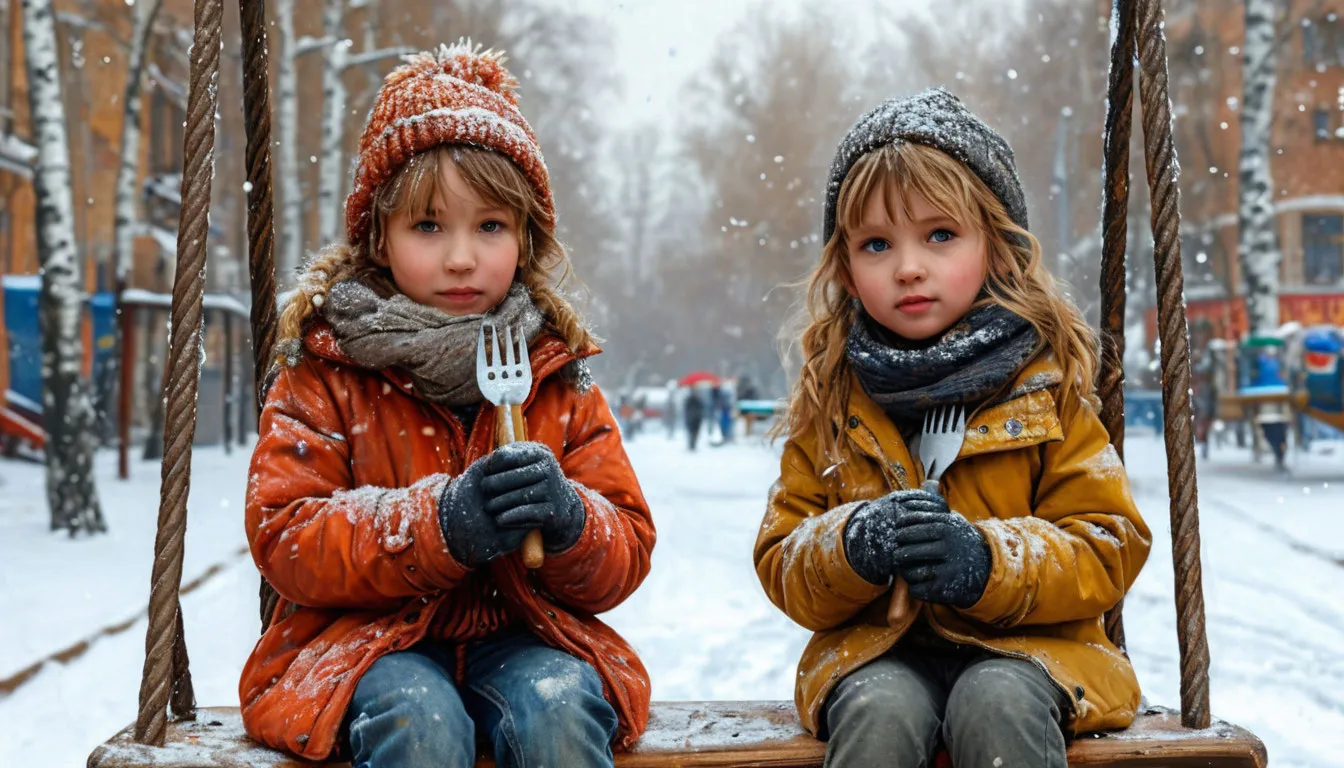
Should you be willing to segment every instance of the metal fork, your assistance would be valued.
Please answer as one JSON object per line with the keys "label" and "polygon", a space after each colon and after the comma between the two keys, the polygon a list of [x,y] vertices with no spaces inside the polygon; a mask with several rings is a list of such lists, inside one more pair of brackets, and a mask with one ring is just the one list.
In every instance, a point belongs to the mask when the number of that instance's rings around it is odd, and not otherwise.
{"label": "metal fork", "polygon": [[[488,317],[482,321],[478,337],[476,374],[479,388],[485,398],[495,406],[495,447],[526,440],[526,428],[522,412],[522,406],[531,390],[532,372],[525,337],[521,332],[516,340],[510,326],[505,325],[504,344],[500,343],[499,333],[492,320]],[[544,563],[544,551],[540,531],[534,529],[527,534],[522,546],[522,555],[525,566],[532,570],[539,567]]]}
{"label": "metal fork", "polygon": [[925,479],[921,489],[933,493],[937,492],[940,478],[959,453],[963,443],[965,427],[965,409],[960,406],[944,406],[927,412],[925,417],[919,450],[920,459],[925,471]]}
{"label": "metal fork", "polygon": [[[937,493],[940,478],[959,453],[963,443],[965,428],[965,409],[960,406],[942,406],[926,413],[920,440],[919,455],[925,471],[925,479],[920,488],[929,493]],[[894,582],[887,618],[890,626],[896,626],[907,621],[913,609],[913,603],[909,596],[908,585],[903,579],[897,578]]]}

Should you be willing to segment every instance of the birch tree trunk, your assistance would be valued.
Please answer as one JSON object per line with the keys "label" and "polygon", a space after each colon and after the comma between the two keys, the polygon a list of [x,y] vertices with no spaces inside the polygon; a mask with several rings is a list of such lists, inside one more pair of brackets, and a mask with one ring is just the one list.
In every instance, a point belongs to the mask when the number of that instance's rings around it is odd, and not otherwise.
{"label": "birch tree trunk", "polygon": [[276,4],[276,18],[281,40],[281,54],[278,58],[275,92],[276,100],[278,166],[276,177],[279,185],[281,214],[280,219],[281,245],[276,277],[279,286],[288,286],[294,280],[302,260],[304,224],[298,166],[297,43],[295,36],[294,17],[295,0],[279,0]]}
{"label": "birch tree trunk", "polygon": [[343,133],[344,119],[347,106],[347,92],[343,81],[350,41],[343,39],[343,19],[346,0],[326,0],[323,17],[325,36],[327,40],[323,74],[323,109],[318,193],[317,197],[319,226],[318,242],[324,245],[333,241],[337,236],[340,207],[340,193],[344,176]]}
{"label": "birch tree trunk", "polygon": [[[326,0],[324,10],[324,37],[318,44],[324,51],[323,92],[323,106],[318,193],[318,243],[325,245],[339,239],[343,231],[343,199],[350,176],[344,153],[344,128],[350,98],[343,76],[348,69],[375,65],[387,59],[414,52],[412,48],[400,46],[378,49],[373,46],[376,40],[375,19],[366,25],[364,50],[357,53],[351,51],[353,41],[345,36],[344,21],[348,0]],[[310,51],[300,44],[300,54]]]}
{"label": "birch tree trunk", "polygon": [[123,118],[120,162],[115,191],[114,243],[114,267],[118,293],[125,285],[132,260],[133,235],[136,218],[136,183],[139,176],[143,74],[147,53],[147,45],[150,31],[161,6],[161,0],[139,0],[134,7],[135,20],[123,102]]}
{"label": "birch tree trunk", "polygon": [[37,213],[39,263],[43,274],[39,322],[42,334],[43,386],[43,421],[47,436],[45,455],[47,471],[47,495],[51,513],[51,528],[75,534],[106,531],[92,475],[94,412],[82,374],[81,315],[82,285],[75,244],[69,148],[62,97],[52,0],[23,0],[22,7],[24,48],[33,136],[38,150],[34,179]]}
{"label": "birch tree trunk", "polygon": [[1238,179],[1239,206],[1238,211],[1239,236],[1238,253],[1245,282],[1249,333],[1253,335],[1271,333],[1279,327],[1278,296],[1281,258],[1273,206],[1273,184],[1270,172],[1272,104],[1276,80],[1275,25],[1275,0],[1245,0],[1244,89],[1240,118],[1241,142]]}
{"label": "birch tree trunk", "polygon": [[[121,382],[120,370],[124,343],[121,298],[126,288],[133,259],[134,227],[137,219],[136,190],[139,173],[143,80],[150,31],[161,6],[161,0],[140,0],[134,7],[134,27],[123,98],[123,118],[120,159],[114,194],[114,249],[113,253],[114,295],[117,305],[113,350],[109,360],[112,381]],[[119,419],[129,418],[129,414],[118,414]]]}

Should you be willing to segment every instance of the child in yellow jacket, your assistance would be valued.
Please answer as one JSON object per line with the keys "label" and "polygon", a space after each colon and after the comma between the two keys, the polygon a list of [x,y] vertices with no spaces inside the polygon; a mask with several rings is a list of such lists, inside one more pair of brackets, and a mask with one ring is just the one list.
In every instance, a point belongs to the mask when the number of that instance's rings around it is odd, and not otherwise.
{"label": "child in yellow jacket", "polygon": [[[1133,667],[1105,633],[1104,614],[1122,599],[1147,557],[1151,537],[1132,500],[1123,466],[1095,410],[1096,337],[1045,270],[1008,144],[945,90],[936,89],[886,102],[861,117],[839,147],[827,189],[822,256],[810,279],[801,373],[782,430],[788,438],[754,553],[759,578],[775,605],[815,633],[799,664],[796,699],[803,725],[828,741],[826,766],[927,766],[944,744],[958,767],[1065,768],[1065,734],[1129,725],[1141,697]],[[937,493],[919,489],[926,469],[916,459],[923,420],[931,412],[960,407],[967,416],[960,454],[942,475]]]}

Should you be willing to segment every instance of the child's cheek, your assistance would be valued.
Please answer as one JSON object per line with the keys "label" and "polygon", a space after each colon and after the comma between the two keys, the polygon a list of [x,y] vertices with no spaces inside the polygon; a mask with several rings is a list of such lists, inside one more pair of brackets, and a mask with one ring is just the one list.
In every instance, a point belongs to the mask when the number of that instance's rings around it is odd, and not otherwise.
{"label": "child's cheek", "polygon": [[949,275],[949,279],[952,284],[957,295],[973,297],[979,293],[987,279],[987,271],[984,257],[982,252],[978,257],[966,258],[960,261],[953,273]]}

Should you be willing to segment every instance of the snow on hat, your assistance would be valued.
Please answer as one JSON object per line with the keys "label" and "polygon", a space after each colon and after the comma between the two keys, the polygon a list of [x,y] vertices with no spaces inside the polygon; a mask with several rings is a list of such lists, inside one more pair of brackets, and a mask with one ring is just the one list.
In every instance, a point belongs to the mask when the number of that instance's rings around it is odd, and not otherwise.
{"label": "snow on hat", "polygon": [[504,67],[505,55],[492,50],[482,51],[467,38],[455,44],[403,57],[404,63],[387,75],[378,94],[360,142],[352,191],[346,201],[347,234],[351,245],[359,245],[370,233],[374,193],[413,155],[448,143],[468,144],[500,152],[511,159],[535,190],[541,205],[540,225],[549,231],[555,230],[555,210],[546,167],[536,136],[518,108],[517,81]]}
{"label": "snow on hat", "polygon": [[968,110],[958,98],[944,88],[936,87],[906,98],[889,99],[860,117],[842,140],[830,170],[825,202],[823,226],[823,242],[829,242],[835,229],[836,211],[840,189],[850,170],[860,157],[879,148],[903,141],[929,146],[952,156],[972,170],[1001,201],[1011,219],[1023,229],[1028,229],[1027,207],[1010,146],[1000,135]]}

